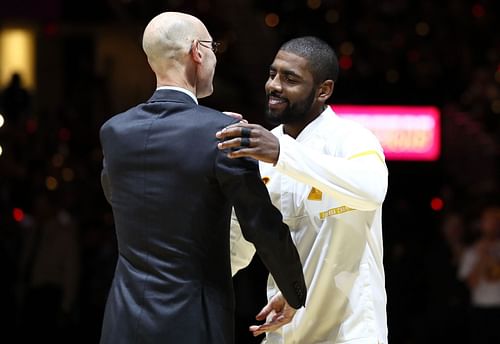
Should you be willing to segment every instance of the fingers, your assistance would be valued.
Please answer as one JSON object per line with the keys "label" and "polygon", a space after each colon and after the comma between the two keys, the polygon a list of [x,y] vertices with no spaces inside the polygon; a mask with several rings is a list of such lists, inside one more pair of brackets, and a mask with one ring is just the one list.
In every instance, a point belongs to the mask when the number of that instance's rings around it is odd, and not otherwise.
{"label": "fingers", "polygon": [[282,315],[278,315],[278,316],[271,320],[261,325],[253,325],[249,327],[249,331],[251,332],[253,336],[257,336],[266,332],[270,332],[275,331],[284,325],[290,322],[291,320],[292,319],[287,319]]}
{"label": "fingers", "polygon": [[227,115],[236,119],[241,120],[243,119],[243,115],[240,114],[235,112],[226,111],[222,112]]}
{"label": "fingers", "polygon": [[261,311],[257,314],[256,319],[261,320],[267,319],[266,323],[259,325],[253,325],[249,327],[249,331],[255,336],[257,336],[263,333],[277,330],[284,325],[291,322],[296,312],[296,310],[292,308],[287,304],[285,299],[283,298],[281,294],[277,294],[271,299],[267,305],[263,307]]}
{"label": "fingers", "polygon": [[241,137],[240,140],[240,146],[243,147],[250,147],[251,145],[251,143],[250,138],[246,137]]}
{"label": "fingers", "polygon": [[246,127],[242,127],[241,129],[240,136],[243,138],[249,138],[251,137],[252,129]]}
{"label": "fingers", "polygon": [[[219,142],[217,145],[218,149],[222,150],[232,148],[251,148],[252,146],[252,142],[250,138],[246,138],[238,137],[237,138],[233,138],[225,141]],[[230,151],[229,155],[234,155],[231,153],[236,153],[240,150],[236,150],[231,152]]]}
{"label": "fingers", "polygon": [[249,331],[251,332],[254,337],[258,336],[266,332],[264,328],[263,330],[262,327],[257,325],[253,325],[249,327]]}
{"label": "fingers", "polygon": [[273,309],[270,304],[268,304],[262,308],[260,312],[256,315],[256,320],[262,320],[266,319],[269,314],[270,314]]}
{"label": "fingers", "polygon": [[[242,123],[241,121],[240,123],[236,123],[228,126],[217,132],[216,135],[217,138],[223,140],[229,138],[239,137],[247,135],[251,132],[254,134],[253,131],[261,126],[254,124]],[[243,128],[248,128],[244,131]]]}
{"label": "fingers", "polygon": [[256,124],[236,123],[224,128],[216,133],[216,137],[221,141],[217,145],[218,150],[224,150],[228,149],[227,157],[234,158],[249,157],[263,162],[276,164],[279,157],[279,139],[272,133],[260,125]]}
{"label": "fingers", "polygon": [[251,332],[254,337],[258,336],[266,332],[260,328],[262,327],[258,325],[253,325],[249,327],[249,331]]}
{"label": "fingers", "polygon": [[251,139],[255,125],[246,124],[242,123],[237,123],[239,124],[234,124],[222,129],[215,134],[217,138],[222,141],[218,145],[219,150],[220,149],[234,148],[243,147],[250,148],[252,143]]}
{"label": "fingers", "polygon": [[238,136],[236,132],[236,130],[234,130],[234,127],[229,126],[225,128],[224,128],[216,133],[216,137],[221,140],[224,140],[228,138]]}

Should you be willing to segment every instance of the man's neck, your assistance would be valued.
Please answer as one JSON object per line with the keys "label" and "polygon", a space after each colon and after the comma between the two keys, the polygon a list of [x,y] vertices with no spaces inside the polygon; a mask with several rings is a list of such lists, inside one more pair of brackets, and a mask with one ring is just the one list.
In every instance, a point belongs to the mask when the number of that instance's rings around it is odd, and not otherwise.
{"label": "man's neck", "polygon": [[283,132],[288,135],[295,139],[299,136],[299,135],[307,126],[324,112],[326,108],[326,105],[323,105],[319,111],[312,112],[316,114],[307,116],[303,121],[296,123],[283,124]]}

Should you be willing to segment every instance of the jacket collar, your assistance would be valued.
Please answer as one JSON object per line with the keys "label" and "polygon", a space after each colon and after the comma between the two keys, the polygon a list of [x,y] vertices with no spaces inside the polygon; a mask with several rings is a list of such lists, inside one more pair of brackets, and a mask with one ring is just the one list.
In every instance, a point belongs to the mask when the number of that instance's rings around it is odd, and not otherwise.
{"label": "jacket collar", "polygon": [[161,88],[156,90],[148,101],[148,103],[153,102],[170,101],[188,103],[198,104],[196,98],[191,95],[189,91],[183,89],[177,88],[173,88],[169,87],[167,88]]}

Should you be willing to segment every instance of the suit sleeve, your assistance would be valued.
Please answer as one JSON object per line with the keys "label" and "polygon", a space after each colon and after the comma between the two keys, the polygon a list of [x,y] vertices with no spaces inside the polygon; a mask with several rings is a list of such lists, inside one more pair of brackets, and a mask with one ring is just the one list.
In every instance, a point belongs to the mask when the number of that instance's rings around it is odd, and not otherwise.
{"label": "suit sleeve", "polygon": [[266,267],[273,277],[282,293],[290,305],[295,308],[299,308],[305,304],[306,294],[306,287],[299,255],[293,242],[287,225],[282,222],[282,216],[278,209],[272,205],[267,189],[261,179],[257,162],[247,158],[231,159],[226,156],[227,152],[219,151],[217,155],[216,170],[217,177],[225,195],[230,199],[234,207],[235,214],[239,221],[244,238],[254,245],[257,253]]}
{"label": "suit sleeve", "polygon": [[101,173],[101,185],[106,199],[111,205],[111,189],[108,176],[106,164],[105,159],[103,159],[103,167]]}

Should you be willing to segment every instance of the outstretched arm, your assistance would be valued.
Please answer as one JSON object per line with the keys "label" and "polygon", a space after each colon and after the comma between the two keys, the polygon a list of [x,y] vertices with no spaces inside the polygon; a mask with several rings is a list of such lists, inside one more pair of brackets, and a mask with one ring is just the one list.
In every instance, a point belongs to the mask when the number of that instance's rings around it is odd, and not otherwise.
{"label": "outstretched arm", "polygon": [[278,287],[290,305],[295,308],[299,308],[304,305],[307,291],[302,270],[302,265],[296,248],[293,242],[288,226],[283,223],[282,215],[277,208],[273,206],[268,191],[261,178],[257,161],[248,158],[240,159],[231,159],[227,157],[227,152],[218,152],[215,166],[217,178],[223,191],[234,207],[234,211],[241,227],[241,232],[245,240],[252,243],[258,255],[276,282]]}
{"label": "outstretched arm", "polygon": [[[268,163],[272,163],[280,172],[330,195],[353,209],[368,211],[375,209],[383,202],[387,190],[388,174],[384,159],[382,148],[372,133],[365,129],[358,129],[344,140],[345,147],[350,147],[340,156],[326,151],[322,151],[309,147],[287,135],[283,135],[278,138],[271,132],[259,125],[243,123],[237,123],[221,130],[216,135],[221,141],[218,145],[219,149],[238,148],[227,153],[230,159],[248,157]],[[326,143],[326,149],[335,150],[335,140]]]}

